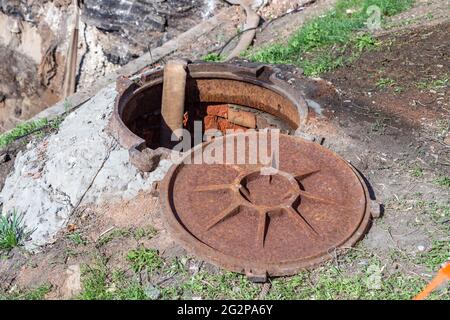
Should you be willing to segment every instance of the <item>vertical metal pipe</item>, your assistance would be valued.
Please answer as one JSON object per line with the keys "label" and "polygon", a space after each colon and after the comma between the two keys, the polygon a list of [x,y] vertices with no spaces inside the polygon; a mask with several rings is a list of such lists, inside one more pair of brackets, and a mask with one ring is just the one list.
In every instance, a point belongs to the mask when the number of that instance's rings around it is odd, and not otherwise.
{"label": "vertical metal pipe", "polygon": [[166,65],[164,69],[164,77],[162,103],[162,111],[161,109],[162,119],[160,140],[161,146],[171,146],[182,139],[182,133],[176,130],[183,128],[183,121],[185,102],[187,75],[187,62],[183,60],[171,60]]}

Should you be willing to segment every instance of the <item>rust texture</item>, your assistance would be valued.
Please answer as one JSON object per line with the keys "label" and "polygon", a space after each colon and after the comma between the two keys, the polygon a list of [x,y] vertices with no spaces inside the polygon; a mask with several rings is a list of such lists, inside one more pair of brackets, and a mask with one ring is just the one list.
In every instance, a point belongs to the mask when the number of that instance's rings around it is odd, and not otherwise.
{"label": "rust texture", "polygon": [[[211,129],[217,129],[221,131],[232,130],[260,129],[253,114],[243,111],[236,111],[232,106],[237,105],[265,112],[275,116],[282,120],[294,130],[301,126],[308,118],[308,108],[302,93],[293,89],[288,83],[280,79],[279,75],[281,71],[271,66],[258,64],[237,62],[229,63],[211,63],[197,62],[187,64],[186,100],[183,120],[184,128],[191,130],[193,121],[200,120],[204,122],[204,130]],[[130,150],[132,161],[142,171],[146,171],[153,166],[144,165],[148,154],[143,156],[142,151],[148,148],[155,150],[170,147],[160,143],[160,128],[162,123],[161,108],[162,102],[164,69],[157,69],[144,74],[140,77],[139,81],[134,81],[124,78],[119,79],[117,85],[119,93],[111,121],[111,130],[122,146]]]}
{"label": "rust texture", "polygon": [[[344,160],[320,145],[287,135],[281,135],[279,142],[279,170],[268,174],[265,163],[250,164],[250,134],[242,133],[215,139],[213,143],[237,147],[237,142],[231,142],[239,136],[245,136],[245,164],[195,164],[183,163],[173,167],[161,185],[160,198],[167,227],[183,246],[194,254],[226,269],[247,274],[253,281],[264,281],[267,276],[278,276],[295,274],[301,269],[315,265],[333,257],[335,248],[353,246],[364,234],[371,218],[367,188],[358,172]],[[187,154],[186,159],[191,159],[196,150],[202,148],[204,156],[211,144],[206,143]],[[266,151],[272,150],[269,142]]]}

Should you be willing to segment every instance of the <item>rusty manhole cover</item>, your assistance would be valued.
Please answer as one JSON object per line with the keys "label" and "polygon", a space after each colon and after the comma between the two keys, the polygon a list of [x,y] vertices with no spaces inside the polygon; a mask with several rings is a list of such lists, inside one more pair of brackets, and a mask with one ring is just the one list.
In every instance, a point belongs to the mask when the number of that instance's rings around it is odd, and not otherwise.
{"label": "rusty manhole cover", "polygon": [[[317,264],[332,257],[336,248],[352,246],[362,237],[370,222],[370,201],[366,185],[360,175],[344,160],[320,145],[291,136],[280,135],[279,146],[279,171],[268,175],[261,164],[194,164],[182,163],[173,167],[162,183],[160,195],[167,227],[186,249],[199,257],[233,271],[247,274],[254,281],[264,281],[267,276],[279,276],[293,274],[304,268]],[[213,140],[226,144],[233,136],[227,136]],[[207,143],[193,150],[205,150]],[[250,154],[247,143],[245,153]],[[186,159],[193,157],[191,152]]]}

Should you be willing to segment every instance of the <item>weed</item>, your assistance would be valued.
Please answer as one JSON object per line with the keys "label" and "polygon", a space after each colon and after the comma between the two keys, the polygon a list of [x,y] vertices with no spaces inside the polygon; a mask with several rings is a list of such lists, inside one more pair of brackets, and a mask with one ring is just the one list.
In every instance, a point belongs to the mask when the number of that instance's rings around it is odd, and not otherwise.
{"label": "weed", "polygon": [[206,272],[199,272],[193,276],[186,282],[182,285],[182,289],[185,294],[195,296],[199,296],[206,299],[222,299],[226,298],[231,299],[255,299],[260,289],[258,286],[248,280],[245,276],[230,272],[221,273],[216,275],[213,275]]}
{"label": "weed", "polygon": [[63,121],[64,121],[65,117],[63,116],[57,116],[57,117],[51,120],[49,124],[51,128],[57,130],[55,129],[59,129],[60,126]]}
{"label": "weed", "polygon": [[335,58],[329,53],[325,54],[319,55],[317,57],[310,60],[305,60],[303,63],[303,69],[305,73],[311,76],[315,76],[332,70],[343,65],[344,61],[342,57]]}
{"label": "weed", "polygon": [[174,258],[167,269],[167,274],[172,276],[173,275],[186,275],[187,273],[186,267],[185,266],[187,261],[182,259],[181,260],[178,258]]}
{"label": "weed", "polygon": [[64,254],[66,258],[71,257],[75,257],[79,254],[77,252],[71,249],[66,249],[64,252]]}
{"label": "weed", "polygon": [[67,236],[69,240],[73,242],[74,244],[79,245],[83,245],[83,246],[87,244],[87,240],[79,233],[78,232],[70,234]]}
{"label": "weed", "polygon": [[82,291],[77,298],[84,300],[144,300],[148,298],[143,287],[134,279],[127,279],[123,270],[117,270],[110,272],[106,265],[106,261],[102,258],[98,258],[96,263],[91,266],[83,266],[82,271]]}
{"label": "weed", "polygon": [[24,292],[18,292],[10,294],[4,294],[0,293],[0,300],[44,300],[45,296],[49,293],[52,287],[50,284],[44,284],[34,289]]}
{"label": "weed", "polygon": [[[329,71],[342,65],[345,60],[342,56],[338,56],[330,54],[333,48],[351,45],[361,52],[366,49],[377,45],[377,41],[369,35],[365,34],[355,38],[354,34],[358,31],[363,30],[368,17],[367,8],[373,5],[379,6],[384,16],[391,16],[407,9],[413,4],[414,0],[401,0],[397,1],[383,0],[339,0],[336,5],[335,8],[326,14],[310,20],[290,38],[286,44],[280,43],[265,47],[256,51],[247,53],[247,58],[254,61],[279,64],[294,64],[304,69],[305,75],[314,75]],[[350,15],[346,11],[351,8],[354,13]],[[309,59],[305,57],[309,55],[315,58]],[[334,59],[341,60],[335,63]],[[338,52],[342,54],[345,50]]]}
{"label": "weed", "polygon": [[396,84],[395,80],[388,78],[380,78],[376,83],[376,87],[382,89],[386,88],[387,87],[392,87]]}
{"label": "weed", "polygon": [[394,92],[397,93],[401,93],[405,91],[404,87],[398,85],[394,87]]}
{"label": "weed", "polygon": [[441,240],[435,240],[432,245],[432,249],[430,251],[423,254],[418,258],[418,262],[426,266],[433,272],[437,272],[441,268],[443,264],[450,260],[450,241],[446,240],[445,241]]}
{"label": "weed", "polygon": [[153,226],[147,226],[149,227],[138,228],[133,232],[133,236],[137,241],[144,239],[144,238],[149,239],[153,238],[158,232]]}
{"label": "weed", "polygon": [[11,213],[4,215],[0,215],[0,250],[10,250],[17,246],[19,246],[31,235],[32,231],[27,231],[23,223],[24,214],[18,214],[14,209]]}
{"label": "weed", "polygon": [[119,229],[115,229],[101,237],[99,241],[98,240],[98,245],[101,246],[105,245],[115,239],[122,238],[132,237],[136,240],[149,239],[153,238],[158,232],[153,226],[146,226],[148,227],[136,228],[137,229],[131,228]]}
{"label": "weed", "polygon": [[416,165],[412,170],[412,174],[413,176],[418,178],[423,177],[423,170],[420,166]]}
{"label": "weed", "polygon": [[91,266],[82,266],[82,272],[83,289],[79,297],[84,300],[102,300],[111,299],[112,295],[108,292],[107,281],[107,276],[108,274],[106,264],[99,261],[95,265]]}
{"label": "weed", "polygon": [[375,123],[372,124],[371,128],[371,132],[373,133],[377,133],[381,135],[385,133],[386,127],[387,127],[385,119],[379,119],[381,118],[377,119],[376,119]]}
{"label": "weed", "polygon": [[103,246],[107,244],[113,240],[118,238],[122,238],[127,237],[131,235],[131,233],[130,229],[115,229],[103,236],[99,239],[98,244],[99,246]]}
{"label": "weed", "polygon": [[355,47],[359,49],[359,51],[363,51],[374,47],[379,45],[379,42],[370,35],[368,34],[364,34],[359,36],[354,40],[355,46]]}
{"label": "weed", "polygon": [[130,251],[127,255],[127,259],[131,262],[131,266],[134,272],[139,273],[144,270],[151,273],[159,269],[163,266],[163,261],[156,250],[152,249],[147,249],[143,247]]}
{"label": "weed", "polygon": [[225,58],[222,56],[218,54],[214,53],[210,53],[200,59],[207,62],[220,62],[224,61]]}
{"label": "weed", "polygon": [[72,107],[72,103],[67,99],[65,99],[63,104],[65,112],[67,113]]}
{"label": "weed", "polygon": [[450,177],[442,175],[437,179],[436,178],[435,183],[441,187],[450,188]]}
{"label": "weed", "polygon": [[[269,299],[302,299],[325,300],[350,299],[410,299],[422,289],[425,283],[421,278],[399,274],[388,274],[383,272],[383,265],[379,258],[373,257],[367,252],[345,258],[345,261],[338,267],[333,262],[329,262],[313,271],[305,271],[293,277],[285,279],[276,279],[272,281],[272,289],[267,297]],[[364,260],[367,266],[362,268],[358,271],[351,274],[345,272],[351,261],[356,262]]]}
{"label": "weed", "polygon": [[449,86],[449,79],[447,74],[446,76],[440,79],[422,80],[417,83],[417,88],[423,90],[433,90],[437,91],[441,89],[444,89]]}
{"label": "weed", "polygon": [[19,139],[38,131],[42,129],[48,125],[48,120],[44,118],[39,120],[27,122],[20,124],[10,131],[0,135],[0,148],[4,148],[6,146]]}
{"label": "weed", "polygon": [[30,135],[35,134],[39,136],[39,137],[43,137],[42,130],[49,127],[53,129],[58,129],[60,125],[64,119],[64,116],[59,116],[54,119],[50,120],[45,118],[33,121],[26,122],[18,125],[10,131],[0,135],[0,148],[4,148],[15,141]]}

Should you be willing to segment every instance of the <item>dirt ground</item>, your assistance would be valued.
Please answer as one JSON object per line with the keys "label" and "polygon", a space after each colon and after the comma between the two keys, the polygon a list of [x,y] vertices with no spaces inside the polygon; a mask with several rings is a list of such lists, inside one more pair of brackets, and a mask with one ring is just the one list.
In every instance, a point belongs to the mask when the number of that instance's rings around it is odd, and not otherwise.
{"label": "dirt ground", "polygon": [[[322,76],[337,90],[330,93],[329,89],[311,94],[324,107],[323,115],[313,115],[304,129],[306,134],[324,139],[324,145],[336,152],[355,166],[367,179],[373,198],[383,205],[383,217],[374,221],[365,239],[354,249],[339,251],[331,263],[291,278],[272,279],[270,290],[261,297],[262,286],[249,283],[245,278],[224,272],[213,266],[197,260],[174,242],[162,224],[158,198],[153,194],[141,194],[136,198],[123,204],[81,208],[56,242],[33,255],[18,248],[8,253],[0,261],[0,290],[10,297],[48,284],[42,296],[48,299],[92,298],[93,291],[100,298],[148,298],[153,299],[200,298],[235,298],[250,299],[265,297],[274,299],[299,298],[399,298],[410,299],[432,278],[438,265],[450,257],[450,209],[449,205],[450,183],[444,178],[450,176],[450,100],[449,96],[450,44],[449,40],[450,22],[446,21],[414,28],[416,19],[406,28],[393,27],[392,31],[378,35],[379,46],[365,53],[352,64]],[[134,269],[130,252],[142,248],[156,249],[164,265],[155,272],[149,273]],[[355,284],[363,276],[375,277],[378,273],[383,284],[366,292]],[[0,165],[0,181],[4,180],[12,161]],[[444,288],[435,296],[442,299],[450,298],[448,291]],[[123,281],[116,279],[118,269],[127,283],[127,291],[122,290]],[[136,282],[139,286],[138,295],[132,296],[130,286]],[[429,12],[421,11],[424,16],[432,14],[435,8],[431,7]],[[292,77],[300,84],[303,80],[292,73]]]}

